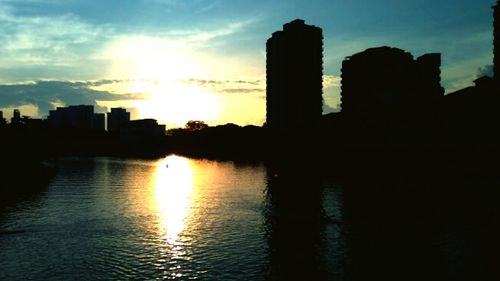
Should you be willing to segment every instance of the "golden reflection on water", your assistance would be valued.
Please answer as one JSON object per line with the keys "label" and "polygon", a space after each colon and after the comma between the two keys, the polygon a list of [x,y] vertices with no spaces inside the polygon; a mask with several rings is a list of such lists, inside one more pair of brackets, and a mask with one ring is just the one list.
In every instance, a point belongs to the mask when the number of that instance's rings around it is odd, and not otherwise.
{"label": "golden reflection on water", "polygon": [[173,155],[157,162],[154,180],[153,181],[154,199],[155,209],[159,219],[160,230],[164,238],[171,245],[176,245],[179,236],[186,227],[186,220],[190,213],[191,207],[193,201],[194,181],[194,171],[188,159]]}

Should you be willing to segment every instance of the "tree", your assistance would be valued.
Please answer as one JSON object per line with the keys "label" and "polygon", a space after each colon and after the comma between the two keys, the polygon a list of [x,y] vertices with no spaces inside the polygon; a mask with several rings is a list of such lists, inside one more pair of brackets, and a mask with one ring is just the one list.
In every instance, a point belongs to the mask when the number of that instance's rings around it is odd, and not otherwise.
{"label": "tree", "polygon": [[205,122],[196,120],[191,120],[186,123],[185,128],[190,131],[195,131],[202,130],[208,128],[208,126]]}

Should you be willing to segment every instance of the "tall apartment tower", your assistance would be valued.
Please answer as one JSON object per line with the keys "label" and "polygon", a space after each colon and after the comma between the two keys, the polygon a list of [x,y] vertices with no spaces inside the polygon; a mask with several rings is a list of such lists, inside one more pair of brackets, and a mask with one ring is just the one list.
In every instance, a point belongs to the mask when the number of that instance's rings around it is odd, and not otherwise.
{"label": "tall apartment tower", "polygon": [[19,109],[14,109],[13,112],[13,117],[11,119],[11,124],[20,124],[21,122],[21,114]]}
{"label": "tall apartment tower", "polygon": [[286,130],[312,127],[321,119],[323,102],[322,95],[323,53],[323,37],[321,28],[305,24],[304,20],[298,19],[284,25],[282,31],[274,32],[267,41],[266,48],[267,53],[266,64],[266,79],[267,83],[266,94],[266,124],[270,129]]}
{"label": "tall apartment tower", "polygon": [[441,86],[440,68],[442,56],[438,53],[426,54],[415,59],[412,54],[401,49],[384,46],[383,47],[371,48],[346,58],[342,64],[342,84],[341,88],[342,112],[352,117],[375,121],[375,117],[388,117],[397,119],[403,115],[414,115],[417,111],[423,114],[433,111],[433,107],[443,98],[444,90]]}
{"label": "tall apartment tower", "polygon": [[494,39],[493,46],[494,44],[494,51],[493,49],[494,55],[493,68],[494,74],[494,78],[499,78],[500,72],[500,1],[497,1],[496,5],[492,7],[494,12],[493,15],[494,19],[493,23]]}

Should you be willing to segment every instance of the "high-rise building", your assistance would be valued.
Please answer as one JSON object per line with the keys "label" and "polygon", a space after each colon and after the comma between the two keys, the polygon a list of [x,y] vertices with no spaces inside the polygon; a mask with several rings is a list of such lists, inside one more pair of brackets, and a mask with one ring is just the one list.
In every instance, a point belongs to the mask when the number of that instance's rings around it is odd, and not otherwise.
{"label": "high-rise building", "polygon": [[3,116],[3,111],[0,111],[0,125],[4,125],[6,122]]}
{"label": "high-rise building", "polygon": [[117,132],[125,128],[128,123],[130,120],[130,112],[127,112],[125,109],[121,108],[111,108],[111,112],[107,113],[107,128],[108,132]]}
{"label": "high-rise building", "polygon": [[142,119],[138,120],[135,120],[128,122],[124,131],[127,136],[131,136],[152,137],[165,137],[166,127],[167,126],[157,123],[157,120],[153,119]]}
{"label": "high-rise building", "polygon": [[266,96],[266,105],[267,109],[266,124],[270,129],[282,129],[305,128],[313,126],[321,119],[323,102],[322,95],[323,53],[323,37],[321,28],[305,24],[304,20],[298,19],[284,25],[282,31],[274,32],[267,41],[266,48],[267,53],[266,66],[266,79],[267,83]]}
{"label": "high-rise building", "polygon": [[21,122],[21,114],[19,109],[14,109],[13,112],[13,117],[11,119],[11,124],[20,124]]}
{"label": "high-rise building", "polygon": [[493,23],[493,29],[494,33],[493,35],[494,39],[493,46],[494,47],[493,54],[494,58],[493,65],[494,78],[499,78],[496,76],[500,75],[500,1],[497,1],[496,5],[494,6],[493,7],[493,18],[494,16]]}
{"label": "high-rise building", "polygon": [[342,84],[341,89],[342,113],[354,117],[366,117],[370,118],[383,115],[396,118],[401,115],[412,114],[416,111],[424,112],[436,105],[442,98],[444,91],[440,84],[440,70],[441,58],[439,53],[423,55],[415,60],[412,54],[403,50],[384,46],[377,48],[371,48],[346,58],[342,64]]}

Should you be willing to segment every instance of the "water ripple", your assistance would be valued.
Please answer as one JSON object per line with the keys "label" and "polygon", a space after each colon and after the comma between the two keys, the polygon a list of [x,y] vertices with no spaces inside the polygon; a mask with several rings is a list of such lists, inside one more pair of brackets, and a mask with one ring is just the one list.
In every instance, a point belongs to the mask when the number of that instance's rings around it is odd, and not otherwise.
{"label": "water ripple", "polygon": [[[0,222],[0,280],[196,280],[262,280],[266,278],[269,261],[268,221],[263,217],[265,206],[266,171],[263,166],[237,166],[233,163],[171,158],[163,160],[127,160],[111,158],[71,158],[60,161],[60,171],[40,201],[28,202],[10,210],[4,220]],[[169,170],[165,169],[164,161],[170,161]]]}

